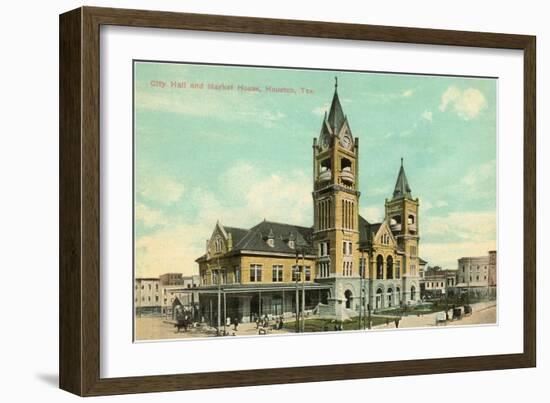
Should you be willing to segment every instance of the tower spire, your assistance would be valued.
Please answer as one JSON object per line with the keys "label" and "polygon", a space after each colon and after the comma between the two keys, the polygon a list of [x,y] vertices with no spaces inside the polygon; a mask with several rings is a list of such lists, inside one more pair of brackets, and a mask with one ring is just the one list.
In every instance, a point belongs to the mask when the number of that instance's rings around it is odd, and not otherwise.
{"label": "tower spire", "polygon": [[407,178],[404,168],[403,161],[403,157],[401,157],[401,164],[398,175],[393,194],[393,199],[404,197],[412,198],[411,191]]}
{"label": "tower spire", "polygon": [[337,90],[338,86],[338,79],[339,78],[335,77],[335,86],[334,93],[327,121],[333,133],[337,134],[341,128],[345,120],[345,116],[339,99]]}

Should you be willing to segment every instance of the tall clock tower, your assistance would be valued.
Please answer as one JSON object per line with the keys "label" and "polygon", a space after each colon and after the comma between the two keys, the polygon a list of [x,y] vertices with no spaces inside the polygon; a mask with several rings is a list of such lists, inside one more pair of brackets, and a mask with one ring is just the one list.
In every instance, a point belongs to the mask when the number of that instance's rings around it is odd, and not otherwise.
{"label": "tall clock tower", "polygon": [[359,278],[359,257],[357,251],[359,238],[358,217],[359,198],[358,183],[358,157],[359,145],[358,139],[353,137],[347,118],[343,111],[338,95],[338,82],[335,78],[335,89],[329,113],[324,115],[319,137],[313,141],[313,192],[314,214],[314,246],[318,254],[317,267],[317,281],[334,282],[335,288],[332,296],[345,304],[347,308],[353,308],[353,299],[358,298],[359,290],[355,290],[350,280]]}

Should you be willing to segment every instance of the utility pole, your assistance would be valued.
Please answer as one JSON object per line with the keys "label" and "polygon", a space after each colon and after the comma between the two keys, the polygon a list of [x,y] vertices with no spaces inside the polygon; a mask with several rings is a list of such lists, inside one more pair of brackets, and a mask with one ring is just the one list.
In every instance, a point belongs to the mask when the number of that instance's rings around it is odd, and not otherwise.
{"label": "utility pole", "polygon": [[218,265],[217,274],[218,292],[217,307],[218,311],[217,320],[217,334],[219,337],[220,333],[220,328],[221,322],[220,324],[221,316],[221,270],[219,262],[219,256],[217,259],[217,267]]}
{"label": "utility pole", "polygon": [[[366,242],[362,243],[360,241],[362,263],[361,284],[361,306],[359,320],[359,327],[361,330],[361,324],[363,329],[367,328],[371,330],[371,306],[369,302],[367,302],[367,292],[365,284],[367,269],[370,273],[370,263],[372,259],[373,250],[372,237],[370,226],[370,224],[367,224],[367,237]],[[367,252],[367,260],[365,260],[365,248]]]}
{"label": "utility pole", "polygon": [[299,257],[297,249],[296,251],[296,263],[294,268],[293,273],[295,277],[295,297],[296,315],[295,328],[297,334],[300,331],[299,312],[299,291],[298,284],[299,262]]}
{"label": "utility pole", "polygon": [[302,291],[302,312],[301,329],[302,334],[305,330],[305,269],[305,253],[302,249],[302,264],[301,269]]}
{"label": "utility pole", "polygon": [[226,325],[227,321],[226,304],[226,293],[224,289],[223,294],[223,312],[224,314],[223,321],[224,319],[223,323],[224,335],[226,335]]}
{"label": "utility pole", "polygon": [[360,277],[361,275],[360,282],[360,305],[358,321],[358,326],[359,330],[364,329],[363,322],[365,321],[364,314],[365,299],[366,295],[364,287],[365,269],[364,249],[362,247],[361,252],[361,261],[359,266],[360,268]]}

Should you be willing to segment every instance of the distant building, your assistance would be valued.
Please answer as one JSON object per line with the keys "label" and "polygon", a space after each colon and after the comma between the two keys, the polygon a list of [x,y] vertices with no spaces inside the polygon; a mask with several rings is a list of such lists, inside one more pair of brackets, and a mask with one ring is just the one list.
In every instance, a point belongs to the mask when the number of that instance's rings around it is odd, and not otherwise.
{"label": "distant building", "polygon": [[192,276],[185,276],[181,273],[166,273],[161,275],[157,278],[153,277],[135,279],[135,293],[134,297],[135,309],[137,315],[172,315],[176,306],[187,307],[191,307],[198,303],[198,294],[196,289],[200,284],[200,278],[198,275]]}
{"label": "distant building", "polygon": [[150,277],[148,278],[136,278],[135,280],[134,301],[136,313],[140,315],[145,314],[151,314],[160,313],[161,299],[161,290],[159,278]]}
{"label": "distant building", "polygon": [[497,283],[497,272],[496,268],[497,262],[496,251],[489,251],[489,260],[488,279],[488,283],[489,287],[496,287]]}
{"label": "distant building", "polygon": [[458,259],[457,282],[456,288],[467,290],[471,294],[482,296],[487,295],[494,297],[496,294],[496,268],[497,264],[496,255],[496,251],[490,251],[487,255],[474,257],[463,257]]}
{"label": "distant building", "polygon": [[440,297],[446,294],[449,288],[452,288],[456,286],[456,280],[457,270],[442,269],[439,265],[434,267],[430,267],[423,272],[423,276],[420,285],[422,298],[431,298]]}
{"label": "distant building", "polygon": [[197,288],[200,284],[200,276],[196,275],[197,276],[183,276],[183,273],[166,273],[159,276],[161,286],[182,286],[185,288]]}

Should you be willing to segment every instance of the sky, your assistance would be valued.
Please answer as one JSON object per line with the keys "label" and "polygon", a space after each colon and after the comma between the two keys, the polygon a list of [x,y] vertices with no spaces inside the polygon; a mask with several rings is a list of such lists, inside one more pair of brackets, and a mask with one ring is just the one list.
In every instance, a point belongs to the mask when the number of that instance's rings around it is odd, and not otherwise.
{"label": "sky", "polygon": [[413,197],[420,200],[419,228],[420,234],[419,255],[433,265],[455,270],[459,257],[483,255],[496,248],[496,79],[260,67],[220,66],[174,63],[134,62],[135,230],[136,276],[155,276],[167,272],[198,273],[195,259],[205,253],[206,243],[217,221],[226,226],[248,228],[264,220],[307,226],[313,225],[312,178],[312,141],[319,135],[324,114],[328,109],[334,93],[334,78],[338,76],[338,93],[354,137],[359,137],[359,166],[360,214],[372,223],[383,220],[385,198],[391,198],[402,157]]}

